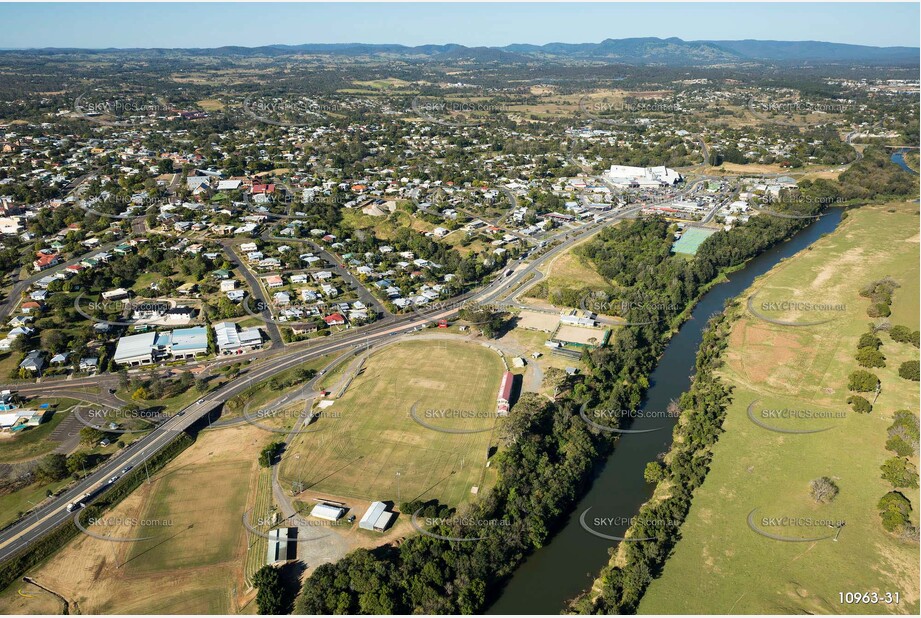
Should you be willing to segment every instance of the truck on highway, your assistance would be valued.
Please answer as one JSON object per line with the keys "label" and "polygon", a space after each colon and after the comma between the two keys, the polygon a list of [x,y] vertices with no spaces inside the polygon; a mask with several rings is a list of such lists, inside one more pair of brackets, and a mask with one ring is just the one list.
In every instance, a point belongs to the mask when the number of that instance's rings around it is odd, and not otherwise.
{"label": "truck on highway", "polygon": [[85,507],[85,500],[89,498],[91,494],[88,492],[73,502],[68,504],[66,507],[67,512],[73,512],[81,508]]}

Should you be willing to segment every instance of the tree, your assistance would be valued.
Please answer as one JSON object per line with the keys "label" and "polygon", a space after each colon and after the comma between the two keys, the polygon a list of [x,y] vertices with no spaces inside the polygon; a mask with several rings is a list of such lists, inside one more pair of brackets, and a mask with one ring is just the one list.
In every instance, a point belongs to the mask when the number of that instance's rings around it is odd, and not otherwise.
{"label": "tree", "polygon": [[889,331],[889,335],[893,341],[901,343],[907,343],[911,341],[911,330],[907,326],[901,325],[895,325]]}
{"label": "tree", "polygon": [[88,453],[84,451],[76,451],[68,457],[66,463],[68,472],[72,474],[84,471],[89,459]]}
{"label": "tree", "polygon": [[872,392],[876,390],[879,384],[879,379],[875,374],[862,370],[858,370],[850,374],[848,381],[848,389],[852,391],[861,392]]}
{"label": "tree", "polygon": [[894,419],[887,431],[888,438],[885,447],[902,457],[914,456],[919,450],[919,418],[909,410],[899,410],[894,413]]}
{"label": "tree", "polygon": [[880,351],[873,347],[863,347],[859,348],[855,358],[862,367],[877,368],[885,367],[885,357]]}
{"label": "tree", "polygon": [[132,394],[132,399],[137,400],[146,400],[150,398],[150,396],[147,390],[144,386],[139,386]]}
{"label": "tree", "polygon": [[912,510],[911,503],[901,492],[891,491],[883,496],[880,500],[877,506],[879,510],[883,525],[886,530],[890,532],[894,532],[900,529],[909,523],[909,517]]}
{"label": "tree", "polygon": [[902,378],[914,381],[918,381],[921,380],[921,363],[916,360],[914,361],[906,361],[901,364],[899,368],[899,374]]}
{"label": "tree", "polygon": [[862,414],[872,412],[872,404],[865,398],[858,395],[853,395],[847,398],[847,403],[851,405],[854,411]]}
{"label": "tree", "polygon": [[103,431],[90,427],[83,427],[79,432],[81,444],[94,445],[101,441],[105,435]]}
{"label": "tree", "polygon": [[858,344],[858,348],[866,348],[870,347],[874,349],[879,349],[882,343],[881,339],[873,334],[868,332],[861,335]]}
{"label": "tree", "polygon": [[831,478],[824,476],[811,481],[810,486],[810,495],[817,503],[827,503],[833,501],[839,492],[839,488]]}
{"label": "tree", "polygon": [[656,484],[664,478],[665,474],[665,470],[661,463],[655,461],[647,463],[644,472],[644,478],[648,484]]}
{"label": "tree", "polygon": [[283,597],[284,590],[281,581],[279,570],[270,565],[266,565],[254,574],[252,581],[254,587],[258,588],[256,599],[258,613],[262,615],[278,615],[286,613],[284,610]]}
{"label": "tree", "polygon": [[553,396],[556,397],[562,387],[567,383],[568,376],[564,370],[554,367],[550,367],[545,371],[543,381],[546,387],[553,389]]}
{"label": "tree", "polygon": [[50,453],[41,459],[36,470],[37,477],[41,482],[48,483],[58,481],[67,477],[69,473],[67,467],[66,456],[60,453]]}
{"label": "tree", "polygon": [[274,464],[276,459],[283,449],[284,447],[284,443],[280,441],[276,441],[263,448],[260,454],[258,461],[261,467],[270,467]]}
{"label": "tree", "polygon": [[894,488],[918,488],[919,476],[915,467],[908,459],[898,457],[894,457],[886,461],[881,467],[883,479],[891,483]]}

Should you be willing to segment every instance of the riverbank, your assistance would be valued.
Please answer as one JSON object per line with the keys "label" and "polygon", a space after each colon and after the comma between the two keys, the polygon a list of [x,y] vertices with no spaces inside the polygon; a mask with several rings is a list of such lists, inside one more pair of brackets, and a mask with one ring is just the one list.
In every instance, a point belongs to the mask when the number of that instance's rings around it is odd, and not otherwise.
{"label": "riverbank", "polygon": [[[564,609],[568,601],[591,586],[594,577],[608,562],[610,549],[619,544],[615,537],[622,537],[642,504],[651,497],[654,486],[643,479],[644,466],[669,449],[675,417],[669,414],[670,404],[688,388],[703,330],[710,315],[722,311],[724,303],[744,291],[757,276],[766,272],[778,262],[799,252],[824,234],[834,230],[842,214],[841,210],[831,210],[814,223],[794,234],[791,238],[764,251],[741,266],[726,268],[720,283],[703,286],[707,291],[694,306],[689,317],[672,336],[649,378],[650,386],[640,407],[644,414],[633,420],[629,429],[638,433],[623,434],[609,457],[597,471],[590,490],[578,503],[562,527],[547,545],[526,559],[505,587],[500,597],[487,611],[492,615],[558,612]],[[585,513],[588,519],[609,520],[589,531],[580,523]]]}
{"label": "riverbank", "polygon": [[[864,284],[891,274],[902,286],[895,291],[890,322],[918,329],[918,205],[904,203],[865,207],[850,212],[843,226],[808,250],[780,264],[745,292],[744,300],[758,295],[755,304],[739,303],[719,376],[733,393],[719,441],[712,449],[712,464],[702,487],[696,493],[678,542],[660,577],[652,581],[639,608],[639,613],[918,613],[917,545],[900,541],[882,528],[876,502],[892,488],[881,478],[880,465],[893,454],[885,449],[888,428],[897,409],[918,409],[917,384],[897,376],[902,361],[918,358],[916,347],[892,342],[884,332],[880,334],[887,367],[874,369],[884,387],[870,414],[856,414],[847,403],[847,376],[858,367],[854,359],[857,341],[871,320],[865,311],[869,301],[857,293]],[[791,299],[822,304],[830,321],[807,328],[766,321],[761,309]],[[857,591],[900,592],[900,604],[842,604],[838,592]],[[809,496],[810,481],[825,475],[832,479],[841,493],[830,503],[818,503]],[[812,522],[845,521],[841,530],[790,523],[774,525],[779,518],[796,516]],[[805,414],[763,416],[762,410],[796,410]],[[777,321],[782,322],[810,321],[804,311]],[[917,506],[918,488],[899,489]],[[689,588],[700,594],[683,594]]]}

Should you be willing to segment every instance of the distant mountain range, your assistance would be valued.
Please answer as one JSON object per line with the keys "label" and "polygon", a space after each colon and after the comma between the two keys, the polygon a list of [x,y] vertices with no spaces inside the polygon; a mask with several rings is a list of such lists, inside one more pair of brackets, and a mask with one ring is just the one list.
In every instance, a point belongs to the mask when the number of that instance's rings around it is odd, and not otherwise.
{"label": "distant mountain range", "polygon": [[919,47],[879,47],[812,41],[768,41],[756,40],[720,41],[687,41],[677,38],[650,38],[607,39],[598,43],[551,43],[543,45],[515,44],[499,47],[468,47],[458,44],[409,46],[394,44],[366,44],[360,43],[281,45],[254,47],[231,46],[208,49],[148,49],[116,50],[36,49],[24,51],[30,54],[56,54],[79,53],[99,54],[132,52],[142,55],[167,56],[182,53],[198,56],[261,56],[278,57],[302,54],[357,57],[368,56],[394,56],[439,62],[524,63],[540,60],[575,60],[643,65],[652,64],[687,66],[735,65],[749,63],[796,64],[860,64],[919,65]]}

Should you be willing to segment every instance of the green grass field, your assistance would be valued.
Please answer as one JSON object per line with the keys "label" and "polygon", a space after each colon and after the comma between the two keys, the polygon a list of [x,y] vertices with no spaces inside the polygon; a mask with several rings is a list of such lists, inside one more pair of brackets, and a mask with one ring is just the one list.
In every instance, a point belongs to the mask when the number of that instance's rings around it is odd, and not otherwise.
{"label": "green grass field", "polygon": [[[897,368],[901,361],[918,358],[918,349],[881,335],[887,367],[873,370],[881,379],[883,390],[870,415],[853,413],[847,405],[847,375],[859,367],[854,359],[857,340],[872,320],[864,313],[869,302],[856,293],[866,283],[890,274],[903,285],[894,295],[892,323],[918,329],[918,205],[906,204],[853,210],[837,231],[756,281],[743,300],[756,291],[759,302],[793,299],[846,305],[829,324],[800,328],[766,323],[746,311],[734,325],[724,360],[723,379],[735,389],[707,479],[697,493],[673,555],[667,560],[662,577],[653,581],[640,607],[640,614],[735,613],[919,613],[918,546],[898,541],[883,530],[875,504],[892,487],[880,477],[880,465],[891,455],[884,446],[893,411],[906,408],[918,412],[918,384],[898,377]],[[747,408],[754,400],[762,400],[753,409],[776,408],[846,412],[845,417],[827,421],[782,419],[764,421],[788,429],[833,428],[818,434],[784,434],[765,430],[748,419]],[[755,523],[760,529],[789,538],[814,538],[835,533],[828,526],[782,525],[762,521],[762,517],[801,517],[846,521],[838,541],[781,542],[758,535],[747,524],[748,513],[757,508]],[[899,592],[902,601],[898,606],[840,604],[839,592]],[[832,477],[841,490],[832,503],[818,505],[809,495],[809,481],[821,476]],[[915,509],[913,520],[917,525],[919,490],[902,490]],[[795,320],[809,319],[802,314],[787,316]]]}
{"label": "green grass field", "polygon": [[[435,498],[453,505],[469,500],[471,487],[480,485],[495,422],[495,402],[504,366],[496,352],[475,344],[443,341],[413,341],[398,344],[370,357],[344,394],[313,427],[321,429],[315,433],[303,433],[294,440],[283,457],[280,476],[285,487],[301,480],[309,491],[362,499],[403,501]],[[426,428],[410,418],[410,410],[414,403],[419,417],[429,424],[452,429],[485,430],[477,433],[448,433]],[[475,412],[476,417],[432,419],[427,411],[449,409]]]}
{"label": "green grass field", "polygon": [[[169,525],[140,525],[135,534],[140,537],[155,537],[147,541],[132,543],[126,566],[133,574],[192,567],[204,564],[214,564],[231,560],[237,551],[237,540],[244,532],[240,519],[245,507],[248,490],[248,476],[253,466],[252,462],[232,460],[209,462],[205,465],[189,465],[169,471],[156,481],[156,485],[141,519],[152,522],[169,522]],[[201,493],[207,486],[207,499]]]}

